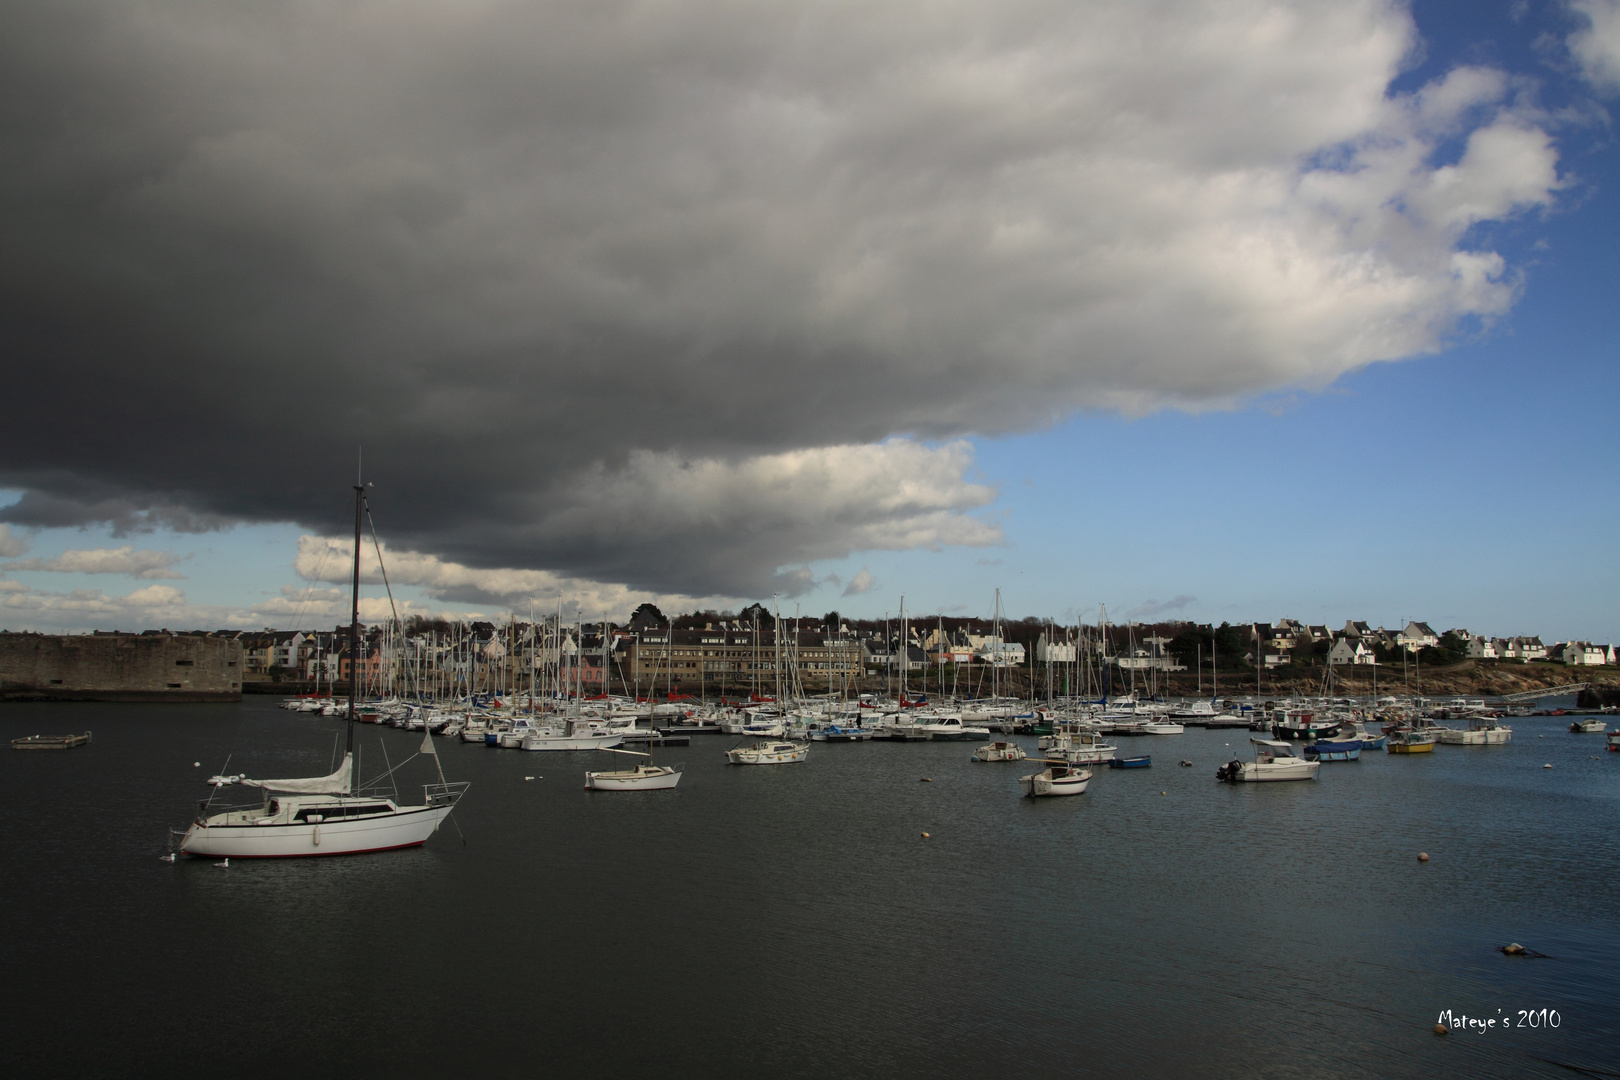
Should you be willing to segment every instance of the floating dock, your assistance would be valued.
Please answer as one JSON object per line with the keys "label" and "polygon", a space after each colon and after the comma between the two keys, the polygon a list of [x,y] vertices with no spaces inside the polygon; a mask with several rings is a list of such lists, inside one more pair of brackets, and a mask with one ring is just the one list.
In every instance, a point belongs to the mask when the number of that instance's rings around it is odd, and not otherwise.
{"label": "floating dock", "polygon": [[35,735],[13,739],[11,743],[12,748],[18,750],[63,750],[87,744],[91,741],[91,732],[81,734],[59,735]]}

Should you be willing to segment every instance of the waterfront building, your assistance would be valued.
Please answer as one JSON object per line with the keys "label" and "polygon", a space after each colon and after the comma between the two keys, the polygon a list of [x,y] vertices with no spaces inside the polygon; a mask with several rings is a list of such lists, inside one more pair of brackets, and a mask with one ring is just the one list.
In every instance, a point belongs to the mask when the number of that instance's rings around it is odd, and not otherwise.
{"label": "waterfront building", "polygon": [[[666,627],[639,631],[622,639],[624,672],[633,681],[667,678],[691,691],[701,682],[736,681],[758,677],[775,680],[778,646],[775,630],[769,627],[754,631],[727,629],[673,630]],[[863,671],[863,643],[849,637],[829,637],[820,629],[812,631],[782,631],[780,648],[784,672],[794,665],[803,677],[818,680],[847,678]],[[925,663],[925,656],[918,648],[915,663]]]}

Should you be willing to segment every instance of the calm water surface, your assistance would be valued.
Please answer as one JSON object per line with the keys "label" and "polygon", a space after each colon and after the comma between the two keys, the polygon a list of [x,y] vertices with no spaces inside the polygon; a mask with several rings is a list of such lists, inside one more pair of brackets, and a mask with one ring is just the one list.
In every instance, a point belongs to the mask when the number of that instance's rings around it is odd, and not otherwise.
{"label": "calm water surface", "polygon": [[[954,1076],[1569,1077],[1571,1067],[1620,1074],[1620,757],[1556,719],[1517,718],[1513,744],[1324,765],[1318,782],[1230,787],[1212,777],[1249,734],[1225,730],[1124,741],[1125,752],[1153,754],[1151,770],[1100,771],[1083,797],[1021,800],[1015,781],[1027,764],[970,764],[967,744],[816,745],[806,764],[777,768],[726,767],[727,736],[700,736],[667,756],[687,769],[675,792],[585,793],[582,770],[618,766],[620,756],[528,753],[437,741],[449,777],[474,782],[455,819],[421,850],[359,857],[262,863],[159,862],[169,825],[183,825],[223,764],[252,775],[313,775],[330,770],[338,721],[288,714],[260,698],[228,706],[0,705],[0,735],[94,730],[89,748],[2,756],[8,821],[0,864],[9,1075],[435,1075]],[[1559,1025],[1437,1037],[1429,1030],[1442,1010],[1518,1023],[1520,1010],[1557,1010]],[[362,727],[365,771],[410,756],[421,736]],[[1515,940],[1553,959],[1508,959],[1494,950]],[[403,770],[415,786],[428,779],[420,758]]]}

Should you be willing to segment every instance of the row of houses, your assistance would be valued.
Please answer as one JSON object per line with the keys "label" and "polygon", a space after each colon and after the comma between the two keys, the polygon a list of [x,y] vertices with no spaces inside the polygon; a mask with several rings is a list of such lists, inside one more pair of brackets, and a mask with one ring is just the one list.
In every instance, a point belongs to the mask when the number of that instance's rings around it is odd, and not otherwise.
{"label": "row of houses", "polygon": [[1253,623],[1250,631],[1268,668],[1290,662],[1296,649],[1315,647],[1319,642],[1332,642],[1326,654],[1330,665],[1369,665],[1377,663],[1377,654],[1403,651],[1414,653],[1440,645],[1444,637],[1461,643],[1465,655],[1474,660],[1555,661],[1574,666],[1616,664],[1616,647],[1584,641],[1569,641],[1546,645],[1539,636],[1493,637],[1476,634],[1464,628],[1453,628],[1440,635],[1426,622],[1412,621],[1398,631],[1372,627],[1366,622],[1350,620],[1336,633],[1323,626],[1309,626],[1284,618],[1275,624]]}
{"label": "row of houses", "polygon": [[[362,632],[360,667],[363,678],[377,678],[387,663],[444,677],[466,686],[525,685],[539,669],[597,692],[612,683],[696,683],[702,681],[775,680],[779,655],[783,669],[831,681],[863,673],[947,664],[1019,667],[1029,662],[1067,664],[1101,652],[1100,641],[1077,642],[1071,632],[1042,633],[1031,649],[993,634],[934,628],[913,629],[904,643],[898,634],[859,636],[841,627],[839,632],[782,630],[780,645],[774,629],[727,622],[689,630],[610,628],[605,647],[601,633],[568,628],[549,635],[529,627],[478,623],[461,627],[456,636],[391,637],[377,626]],[[1439,635],[1426,623],[1414,620],[1396,632],[1351,619],[1339,631],[1283,619],[1244,627],[1255,646],[1244,659],[1273,667],[1293,662],[1295,655],[1323,655],[1330,665],[1371,665],[1397,651],[1416,652],[1450,638],[1472,659],[1510,661],[1549,660],[1576,666],[1616,664],[1616,647],[1578,640],[1547,645],[1537,636],[1491,637],[1456,628]],[[324,631],[208,632],[242,642],[245,677],[263,679],[276,673],[328,682],[349,679],[348,627]],[[1170,638],[1150,635],[1109,653],[1109,661],[1125,669],[1174,671],[1185,669],[1169,652]]]}

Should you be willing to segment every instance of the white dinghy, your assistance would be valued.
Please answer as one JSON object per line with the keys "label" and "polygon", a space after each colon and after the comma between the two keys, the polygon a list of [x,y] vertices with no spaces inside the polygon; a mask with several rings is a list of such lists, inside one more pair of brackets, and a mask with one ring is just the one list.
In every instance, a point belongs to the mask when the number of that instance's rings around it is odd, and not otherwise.
{"label": "white dinghy", "polygon": [[1075,768],[1065,763],[1053,763],[1039,773],[1020,777],[1019,783],[1026,796],[1035,797],[1070,796],[1084,793],[1092,776],[1090,769]]}

